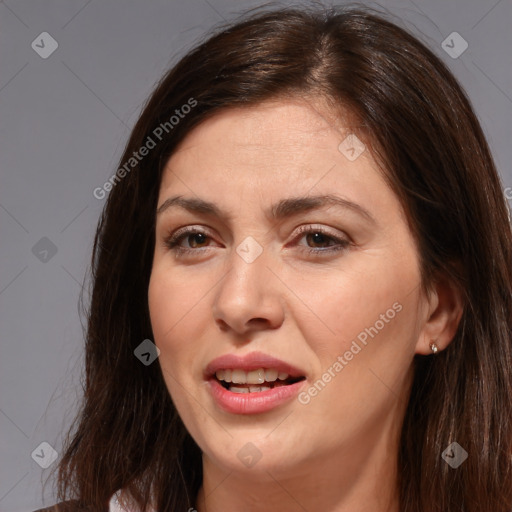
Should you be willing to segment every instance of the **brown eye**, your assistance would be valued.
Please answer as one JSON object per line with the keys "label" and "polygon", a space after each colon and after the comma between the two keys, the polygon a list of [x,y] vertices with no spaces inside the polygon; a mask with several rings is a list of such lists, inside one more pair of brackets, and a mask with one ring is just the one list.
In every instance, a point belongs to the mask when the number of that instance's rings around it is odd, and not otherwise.
{"label": "brown eye", "polygon": [[[206,243],[210,237],[205,233],[195,228],[180,229],[175,233],[167,237],[164,241],[165,247],[176,252],[187,252],[206,248],[209,246],[201,245]],[[182,246],[182,241],[186,239],[189,246]]]}
{"label": "brown eye", "polygon": [[307,244],[305,249],[310,253],[320,255],[323,253],[329,253],[346,249],[351,245],[351,242],[347,239],[339,237],[329,233],[322,228],[308,226],[300,229],[300,235],[297,240],[305,239]]}
{"label": "brown eye", "polygon": [[330,241],[334,240],[333,238],[319,231],[313,231],[311,232],[306,234],[306,239],[314,244],[319,244],[323,245],[328,243]]}
{"label": "brown eye", "polygon": [[198,232],[199,233],[189,234],[182,237],[180,238],[185,238],[190,242],[192,239],[191,247],[198,247],[193,245],[194,244],[200,244],[205,243],[207,237],[204,233]]}

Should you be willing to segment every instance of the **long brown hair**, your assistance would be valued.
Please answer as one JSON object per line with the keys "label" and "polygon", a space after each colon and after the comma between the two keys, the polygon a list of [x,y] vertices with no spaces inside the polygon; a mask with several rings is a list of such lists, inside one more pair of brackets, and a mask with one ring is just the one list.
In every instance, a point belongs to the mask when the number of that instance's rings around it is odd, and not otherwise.
{"label": "long brown hair", "polygon": [[[466,94],[442,61],[408,32],[371,9],[355,6],[330,8],[309,7],[257,10],[217,29],[180,60],[161,80],[134,127],[116,174],[97,228],[92,259],[92,294],[88,315],[83,406],[69,433],[58,475],[59,499],[74,498],[95,510],[106,510],[109,497],[120,488],[128,489],[142,509],[154,498],[159,511],[184,510],[194,506],[202,478],[201,454],[175,410],[157,363],[146,367],[134,355],[134,350],[144,339],[153,339],[149,317],[147,295],[155,241],[155,212],[163,167],[180,141],[198,124],[224,108],[253,105],[267,99],[298,95],[324,98],[355,116],[354,132],[368,144],[404,208],[421,254],[423,285],[427,290],[438,275],[447,276],[462,290],[465,310],[453,342],[435,357],[415,356],[414,380],[402,430],[399,458],[401,512],[510,512],[512,508],[512,275],[512,238],[505,198],[490,150]],[[455,440],[468,454],[468,459],[455,470],[442,460],[442,451]],[[137,160],[133,155],[151,140],[156,144]]]}

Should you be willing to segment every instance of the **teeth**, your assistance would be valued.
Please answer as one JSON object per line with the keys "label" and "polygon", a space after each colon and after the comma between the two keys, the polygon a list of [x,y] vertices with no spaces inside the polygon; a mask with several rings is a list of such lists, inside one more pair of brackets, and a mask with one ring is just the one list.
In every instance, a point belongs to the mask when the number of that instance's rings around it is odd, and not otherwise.
{"label": "teeth", "polygon": [[230,386],[229,390],[235,393],[249,393],[249,389],[245,387],[242,387]]}
{"label": "teeth", "polygon": [[250,386],[249,389],[250,392],[259,392],[266,391],[272,389],[268,386]]}
{"label": "teeth", "polygon": [[229,386],[229,391],[236,393],[249,393],[266,391],[271,389],[270,387],[266,386],[253,386],[245,387]]}
{"label": "teeth", "polygon": [[227,382],[231,382],[232,380],[232,370],[230,369],[225,369],[223,370],[217,370],[216,372],[216,376],[218,380],[221,380]]}
{"label": "teeth", "polygon": [[249,384],[261,384],[266,381],[265,380],[265,371],[262,367],[260,369],[248,372],[247,371],[247,375],[246,382]]}
{"label": "teeth", "polygon": [[266,370],[265,371],[265,381],[269,382],[273,382],[277,380],[278,376],[278,370],[274,369],[268,369]]}
{"label": "teeth", "polygon": [[284,372],[280,372],[276,369],[269,369],[259,368],[259,369],[247,372],[241,369],[223,369],[215,371],[217,379],[227,382],[232,382],[235,384],[262,384],[265,382],[275,382],[277,379],[282,380],[287,380],[290,375]]}
{"label": "teeth", "polygon": [[233,383],[238,384],[243,384],[247,383],[247,375],[245,371],[241,370],[236,370],[236,369],[232,371],[232,374],[231,379]]}
{"label": "teeth", "polygon": [[[247,372],[241,369],[222,369],[216,371],[216,376],[219,381],[223,381],[227,383],[239,384],[258,385],[266,383],[272,383],[278,381],[283,381],[289,378],[289,373],[281,372],[274,368],[264,369],[263,367],[258,369]],[[239,387],[233,386],[238,389],[243,389]]]}

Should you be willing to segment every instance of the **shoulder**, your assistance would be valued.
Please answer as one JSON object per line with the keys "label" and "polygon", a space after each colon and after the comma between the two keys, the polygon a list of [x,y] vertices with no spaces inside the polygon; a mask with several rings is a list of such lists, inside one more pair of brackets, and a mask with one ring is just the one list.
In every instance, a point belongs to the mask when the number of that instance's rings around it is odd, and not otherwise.
{"label": "shoulder", "polygon": [[92,508],[81,506],[77,500],[71,500],[69,501],[61,502],[50,507],[39,509],[32,512],[93,512]]}

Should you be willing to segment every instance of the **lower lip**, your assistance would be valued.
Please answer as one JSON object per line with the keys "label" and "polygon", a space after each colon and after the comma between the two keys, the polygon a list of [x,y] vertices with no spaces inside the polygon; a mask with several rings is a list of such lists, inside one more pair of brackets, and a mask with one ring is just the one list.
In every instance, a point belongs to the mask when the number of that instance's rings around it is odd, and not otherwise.
{"label": "lower lip", "polygon": [[230,391],[222,386],[217,379],[211,377],[208,381],[210,391],[217,404],[224,410],[230,413],[239,414],[256,414],[269,411],[290,400],[297,395],[305,380],[300,381],[289,385],[275,387],[271,389],[261,392],[235,393]]}

